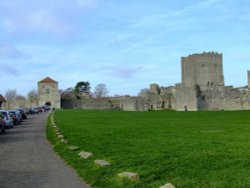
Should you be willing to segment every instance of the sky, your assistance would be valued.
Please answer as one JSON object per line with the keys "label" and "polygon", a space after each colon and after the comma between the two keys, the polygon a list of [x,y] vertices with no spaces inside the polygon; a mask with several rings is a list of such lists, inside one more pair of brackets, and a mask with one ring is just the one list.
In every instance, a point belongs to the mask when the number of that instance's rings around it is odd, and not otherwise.
{"label": "sky", "polygon": [[80,81],[89,81],[93,90],[97,84],[102,83],[106,84],[110,95],[137,95],[141,89],[146,88],[152,83],[156,83],[162,86],[172,86],[181,81],[181,71],[180,58],[195,53],[200,53],[214,51],[223,54],[225,84],[237,87],[247,85],[247,70],[250,70],[250,14],[249,10],[250,0],[159,0],[155,1],[149,0],[23,0],[0,0],[0,94],[4,94],[8,89],[16,89],[18,94],[25,95],[33,89],[37,89],[37,82],[48,76],[59,82],[59,89],[63,90],[76,85]]}

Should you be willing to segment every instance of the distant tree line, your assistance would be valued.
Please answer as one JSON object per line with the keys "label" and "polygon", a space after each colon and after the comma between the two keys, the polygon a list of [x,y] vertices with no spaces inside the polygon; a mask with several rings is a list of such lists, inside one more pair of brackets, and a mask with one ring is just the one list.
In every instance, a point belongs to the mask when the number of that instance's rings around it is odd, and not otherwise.
{"label": "distant tree line", "polygon": [[61,92],[61,98],[64,99],[71,99],[73,98],[80,99],[85,96],[88,96],[94,98],[101,98],[108,97],[108,92],[109,92],[106,85],[102,83],[96,85],[93,92],[91,92],[91,87],[89,82],[87,81],[79,81],[81,82],[77,82],[75,86],[73,87],[68,88],[62,91]]}

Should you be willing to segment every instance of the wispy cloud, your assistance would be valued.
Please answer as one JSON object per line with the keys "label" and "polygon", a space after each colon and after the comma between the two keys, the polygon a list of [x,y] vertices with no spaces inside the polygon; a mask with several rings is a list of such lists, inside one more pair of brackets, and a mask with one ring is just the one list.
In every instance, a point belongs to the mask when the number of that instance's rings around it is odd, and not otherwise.
{"label": "wispy cloud", "polygon": [[217,3],[218,3],[222,0],[206,0],[196,3],[190,5],[185,7],[185,8],[172,12],[173,15],[178,16],[184,16],[188,14],[192,14],[198,12],[203,12],[205,8],[206,9],[216,4]]}
{"label": "wispy cloud", "polygon": [[103,68],[105,69],[109,71],[110,71],[111,76],[117,77],[125,79],[128,79],[134,76],[135,76],[135,74],[139,72],[144,68],[141,66],[125,66],[127,67],[121,66],[107,66]]}
{"label": "wispy cloud", "polygon": [[[66,0],[61,0],[51,1],[47,0],[41,1],[19,0],[7,1],[3,0],[0,4],[3,10],[0,14],[0,26],[1,30],[8,34],[15,34],[20,33],[29,35],[30,34],[44,34],[48,36],[51,34],[62,36],[71,36],[70,34],[74,35],[74,31],[79,27],[79,21],[84,13],[89,10],[93,10],[98,4],[98,0],[74,0],[70,1]],[[78,22],[78,24],[75,23]]]}
{"label": "wispy cloud", "polygon": [[22,51],[11,45],[1,45],[0,43],[0,58],[6,58],[17,59],[27,57],[27,55],[22,52]]}
{"label": "wispy cloud", "polygon": [[0,72],[10,75],[15,76],[19,75],[19,73],[17,69],[12,66],[5,64],[0,62],[0,67],[1,65]]}
{"label": "wispy cloud", "polygon": [[165,35],[171,31],[171,29],[167,30],[153,35],[151,36],[149,36],[140,41],[138,41],[132,44],[126,48],[118,52],[117,55],[120,55],[128,52],[136,48],[140,48],[138,47],[145,45],[145,43],[149,42],[160,37]]}
{"label": "wispy cloud", "polygon": [[61,35],[65,35],[69,34],[72,30],[72,26],[68,23],[62,19],[54,15],[49,11],[44,9],[39,9],[23,15],[19,17],[12,15],[3,19],[2,24],[5,30],[11,32],[25,31],[26,32],[45,32],[57,34]]}

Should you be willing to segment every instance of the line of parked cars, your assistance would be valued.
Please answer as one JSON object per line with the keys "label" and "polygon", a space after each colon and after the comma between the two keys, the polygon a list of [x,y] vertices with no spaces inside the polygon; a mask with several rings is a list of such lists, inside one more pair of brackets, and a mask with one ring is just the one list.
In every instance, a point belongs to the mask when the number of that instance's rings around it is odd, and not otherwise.
{"label": "line of parked cars", "polygon": [[49,106],[43,106],[39,107],[33,107],[29,109],[24,109],[20,108],[15,110],[0,110],[0,134],[5,132],[5,129],[13,128],[16,125],[20,125],[23,120],[26,119],[27,119],[28,114],[36,114],[50,110],[51,110],[51,107]]}
{"label": "line of parked cars", "polygon": [[28,113],[31,114],[36,114],[50,110],[51,110],[51,107],[49,106],[43,106],[39,107],[33,107],[28,110]]}
{"label": "line of parked cars", "polygon": [[23,120],[26,119],[27,119],[27,114],[28,114],[26,110],[22,109],[18,109],[14,110],[0,110],[0,133],[4,133],[5,131],[5,129],[13,128],[16,125],[20,125]]}

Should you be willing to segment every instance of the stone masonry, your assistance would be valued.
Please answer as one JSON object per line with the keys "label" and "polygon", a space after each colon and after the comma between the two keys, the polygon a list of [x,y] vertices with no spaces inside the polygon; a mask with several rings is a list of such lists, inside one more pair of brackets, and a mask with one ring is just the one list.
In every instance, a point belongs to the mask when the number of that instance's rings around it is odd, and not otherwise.
{"label": "stone masonry", "polygon": [[[138,96],[132,96],[111,97],[99,99],[91,98],[83,98],[77,101],[72,100],[64,103],[63,108],[101,109],[112,110],[116,109],[127,111],[137,111],[160,110],[167,109],[181,111],[208,111],[231,110],[250,110],[250,71],[248,71],[248,86],[237,88],[230,86],[225,86],[224,82],[223,67],[223,55],[216,52],[205,52],[200,54],[194,54],[181,58],[182,81],[174,86],[165,87],[161,87],[155,83],[150,85],[149,89],[143,92]],[[47,100],[43,100],[44,103]]]}
{"label": "stone masonry", "polygon": [[58,90],[58,82],[57,82],[52,79],[48,77],[46,77],[46,78],[38,82],[38,88],[39,102],[39,106],[43,106],[46,105],[50,106],[54,108],[60,109],[61,108],[61,104],[60,94]]}
{"label": "stone masonry", "polygon": [[156,84],[151,84],[148,92],[143,93],[138,97],[127,97],[123,102],[123,110],[157,110],[170,109],[180,111],[188,110],[189,111],[208,111],[231,110],[245,110],[250,109],[250,71],[248,71],[248,87],[234,88],[231,86],[224,86],[223,63],[223,55],[215,52],[205,52],[201,54],[194,54],[181,58],[182,74],[182,82],[170,87],[161,87]]}

